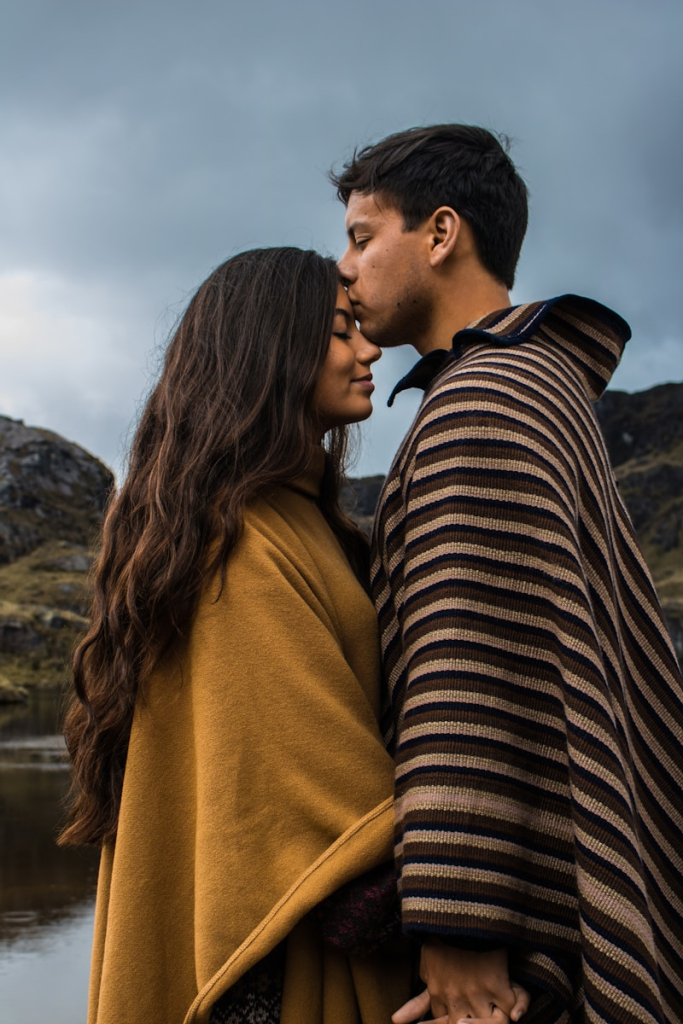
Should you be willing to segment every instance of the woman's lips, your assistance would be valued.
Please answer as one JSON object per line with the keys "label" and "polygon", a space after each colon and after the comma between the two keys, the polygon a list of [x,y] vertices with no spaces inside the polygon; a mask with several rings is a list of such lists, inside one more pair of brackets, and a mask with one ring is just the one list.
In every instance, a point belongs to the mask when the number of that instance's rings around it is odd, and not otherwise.
{"label": "woman's lips", "polygon": [[372,375],[367,376],[362,378],[354,379],[350,382],[359,386],[371,393],[375,390],[375,386],[372,382]]}

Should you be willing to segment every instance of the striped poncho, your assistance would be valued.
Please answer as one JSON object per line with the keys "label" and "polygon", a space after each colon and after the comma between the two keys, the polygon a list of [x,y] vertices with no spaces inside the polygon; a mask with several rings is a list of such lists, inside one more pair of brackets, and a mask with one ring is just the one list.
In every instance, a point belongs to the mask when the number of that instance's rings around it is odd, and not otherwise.
{"label": "striped poncho", "polygon": [[453,353],[429,355],[404,382],[427,383],[427,395],[387,477],[378,512],[374,541],[373,592],[380,620],[387,685],[386,733],[396,760],[396,853],[400,870],[404,927],[408,932],[499,941],[511,949],[511,974],[531,988],[534,997],[527,1024],[683,1022],[683,682],[656,595],[619,493],[591,404],[611,377],[630,332],[623,320],[593,301],[569,296],[494,313],[455,336]]}

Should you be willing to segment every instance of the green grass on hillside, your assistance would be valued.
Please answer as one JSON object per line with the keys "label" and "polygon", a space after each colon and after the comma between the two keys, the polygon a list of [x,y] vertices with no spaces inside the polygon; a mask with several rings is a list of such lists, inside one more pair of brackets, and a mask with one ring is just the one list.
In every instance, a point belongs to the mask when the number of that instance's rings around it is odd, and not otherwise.
{"label": "green grass on hillside", "polygon": [[88,574],[85,570],[89,560],[84,548],[61,541],[53,541],[42,545],[30,554],[0,567],[0,676],[6,680],[0,687],[0,701],[10,698],[15,687],[64,686],[69,682],[69,667],[73,650],[87,628],[86,614],[89,603]]}

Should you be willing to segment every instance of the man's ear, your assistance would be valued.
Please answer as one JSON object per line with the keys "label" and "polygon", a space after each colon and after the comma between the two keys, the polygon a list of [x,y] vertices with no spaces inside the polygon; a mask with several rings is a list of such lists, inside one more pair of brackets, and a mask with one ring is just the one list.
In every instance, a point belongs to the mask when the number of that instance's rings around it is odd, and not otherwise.
{"label": "man's ear", "polygon": [[461,218],[451,207],[441,206],[430,217],[429,228],[431,238],[430,265],[434,268],[440,267],[453,252],[457,242],[461,226]]}

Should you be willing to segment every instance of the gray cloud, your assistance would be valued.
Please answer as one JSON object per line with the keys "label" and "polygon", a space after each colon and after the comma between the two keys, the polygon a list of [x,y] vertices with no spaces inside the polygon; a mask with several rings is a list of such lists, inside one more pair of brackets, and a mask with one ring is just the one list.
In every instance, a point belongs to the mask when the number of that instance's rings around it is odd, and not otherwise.
{"label": "gray cloud", "polygon": [[[682,74],[679,53],[683,8],[675,1],[606,0],[559,5],[540,0],[470,2],[353,0],[341,7],[308,0],[182,3],[123,0],[114,5],[30,0],[5,8],[0,46],[0,124],[4,150],[0,163],[0,291],[14,312],[0,311],[0,352],[10,372],[0,390],[0,410],[60,429],[110,461],[117,460],[127,425],[148,384],[156,347],[182,303],[213,266],[236,250],[262,244],[308,244],[338,254],[343,246],[343,212],[325,179],[326,169],[349,155],[353,146],[413,124],[449,120],[481,123],[514,137],[513,155],[532,188],[532,221],[513,297],[517,302],[570,290],[587,293],[615,307],[632,323],[635,333],[614,384],[632,389],[683,376],[683,340],[677,302],[683,246],[683,213],[680,187]],[[383,396],[415,357],[410,351],[388,352],[377,370],[380,394],[359,471],[384,471],[414,408],[415,398],[403,395],[392,412],[380,407]]]}

